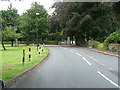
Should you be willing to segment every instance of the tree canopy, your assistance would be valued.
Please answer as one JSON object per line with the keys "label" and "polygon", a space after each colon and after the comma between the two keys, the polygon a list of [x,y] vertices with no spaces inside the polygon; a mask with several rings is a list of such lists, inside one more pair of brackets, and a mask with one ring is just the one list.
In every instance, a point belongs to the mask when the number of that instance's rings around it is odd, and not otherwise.
{"label": "tree canopy", "polygon": [[106,37],[111,33],[115,31],[119,26],[117,23],[116,19],[114,17],[112,10],[111,4],[107,3],[93,2],[86,2],[88,3],[80,2],[56,2],[53,6],[54,9],[55,7],[55,10],[52,17],[55,19],[51,19],[59,22],[59,25],[56,25],[56,27],[61,27],[64,32],[66,36],[75,37],[76,41],[76,44],[79,45],[85,44],[85,42],[91,39],[97,40],[103,42]]}
{"label": "tree canopy", "polygon": [[[38,37],[40,40],[40,38],[44,39],[44,38],[46,34],[45,34],[47,31],[49,27],[48,26],[48,18],[49,16],[47,12],[44,8],[43,6],[36,2],[34,3],[32,3],[31,8],[26,11],[20,18],[21,19],[20,21],[20,25],[19,27],[22,35],[25,40],[30,41],[36,41],[37,37],[36,37],[38,33]],[[39,13],[39,15],[36,15],[36,13]]]}
{"label": "tree canopy", "polygon": [[11,6],[13,5],[11,4],[9,5],[7,10],[1,10],[0,13],[1,27],[0,25],[1,28],[0,33],[2,33],[2,45],[4,49],[5,50],[6,50],[4,46],[3,41],[12,41],[11,47],[12,45],[13,47],[13,42],[15,39],[20,37],[20,34],[17,33],[17,30],[19,22],[19,15],[17,14],[17,10]]}

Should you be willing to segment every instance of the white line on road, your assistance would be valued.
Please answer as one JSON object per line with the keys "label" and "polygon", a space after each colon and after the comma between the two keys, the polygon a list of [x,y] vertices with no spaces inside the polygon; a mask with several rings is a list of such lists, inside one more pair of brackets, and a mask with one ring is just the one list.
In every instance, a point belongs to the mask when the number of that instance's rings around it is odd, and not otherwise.
{"label": "white line on road", "polygon": [[91,65],[91,63],[83,57],[82,58],[89,64],[87,65]]}
{"label": "white line on road", "polygon": [[80,56],[82,55],[78,53],[77,53],[76,54]]}
{"label": "white line on road", "polygon": [[99,71],[96,72],[104,78],[115,86],[119,88],[120,88],[120,86],[114,82],[104,75]]}
{"label": "white line on road", "polygon": [[104,66],[106,65],[102,63],[98,60],[93,57],[95,56],[91,56],[87,55],[89,57],[100,64]]}
{"label": "white line on road", "polygon": [[89,56],[87,57],[93,58],[93,56],[86,55]]}

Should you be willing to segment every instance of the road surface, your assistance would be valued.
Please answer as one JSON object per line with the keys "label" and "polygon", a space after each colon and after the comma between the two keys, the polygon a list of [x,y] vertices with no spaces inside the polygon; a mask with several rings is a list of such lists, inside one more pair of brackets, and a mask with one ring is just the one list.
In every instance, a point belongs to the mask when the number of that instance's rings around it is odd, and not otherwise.
{"label": "road surface", "polygon": [[47,60],[37,68],[16,82],[10,87],[13,88],[117,88],[119,87],[118,82],[118,58],[116,57],[106,55],[94,52],[84,48],[66,47],[54,46],[56,47],[47,46],[50,50],[50,55],[48,59],[49,60]]}

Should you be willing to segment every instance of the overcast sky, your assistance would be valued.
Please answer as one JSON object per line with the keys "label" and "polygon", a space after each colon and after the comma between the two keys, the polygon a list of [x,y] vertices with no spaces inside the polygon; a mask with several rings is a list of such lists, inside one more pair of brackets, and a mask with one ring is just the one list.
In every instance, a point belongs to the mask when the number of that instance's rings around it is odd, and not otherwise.
{"label": "overcast sky", "polygon": [[21,14],[26,11],[26,10],[30,8],[32,2],[40,2],[41,5],[44,5],[45,9],[47,10],[49,14],[51,14],[53,10],[50,10],[50,8],[54,2],[54,0],[22,0],[20,3],[19,0],[15,0],[17,1],[13,0],[9,1],[11,2],[7,1],[2,1],[0,0],[0,10],[6,10],[7,8],[10,4],[11,3],[12,3],[13,7],[17,9],[19,14]]}

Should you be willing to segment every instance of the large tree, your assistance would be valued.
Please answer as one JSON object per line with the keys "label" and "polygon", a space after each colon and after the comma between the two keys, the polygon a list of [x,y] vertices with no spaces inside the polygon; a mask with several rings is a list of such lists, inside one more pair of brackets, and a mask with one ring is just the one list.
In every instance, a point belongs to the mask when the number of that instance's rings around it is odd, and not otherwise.
{"label": "large tree", "polygon": [[[8,41],[8,40],[11,41],[11,46],[13,46],[13,42],[17,37],[18,35],[18,37],[20,36],[16,33],[17,31],[18,26],[19,22],[19,15],[17,14],[17,10],[11,6],[13,5],[11,4],[9,5],[7,10],[1,10],[0,13],[1,27],[1,31],[0,31],[2,34],[2,43],[4,50],[6,50],[4,46],[3,40],[4,42],[5,40]],[[9,32],[8,34],[5,34],[6,31],[6,33]]]}
{"label": "large tree", "polygon": [[[5,41],[14,40],[20,37],[20,34],[18,32],[17,34],[13,27],[10,26],[5,29],[1,31],[0,32],[2,35],[2,45],[4,50],[6,50],[6,49],[3,42]],[[12,44],[13,46],[13,43]]]}
{"label": "large tree", "polygon": [[113,11],[115,15],[115,16],[117,19],[120,25],[120,0],[119,2],[113,3]]}
{"label": "large tree", "polygon": [[[36,2],[34,3],[32,3],[31,8],[26,11],[21,17],[20,24],[19,28],[20,28],[22,36],[23,36],[24,40],[29,41],[33,41],[33,42],[37,40],[38,39],[44,39],[43,36],[44,38],[46,34],[45,33],[47,32],[48,28],[48,14],[46,10],[45,10],[43,6]],[[36,15],[36,13],[39,13],[39,15]]]}
{"label": "large tree", "polygon": [[90,3],[75,2],[69,3],[71,2],[58,2],[53,5],[53,8],[55,8],[55,10],[53,14],[54,18],[57,18],[58,22],[59,21],[62,28],[61,30],[64,30],[66,36],[75,37],[77,46],[78,45],[84,45],[86,41],[90,40],[91,39],[102,41],[104,41],[104,40],[108,35],[116,30],[117,24],[112,12],[112,8],[110,4],[106,3],[99,3],[101,2],[96,3],[88,2]]}

